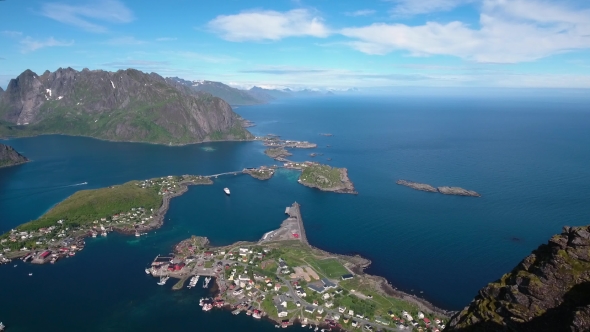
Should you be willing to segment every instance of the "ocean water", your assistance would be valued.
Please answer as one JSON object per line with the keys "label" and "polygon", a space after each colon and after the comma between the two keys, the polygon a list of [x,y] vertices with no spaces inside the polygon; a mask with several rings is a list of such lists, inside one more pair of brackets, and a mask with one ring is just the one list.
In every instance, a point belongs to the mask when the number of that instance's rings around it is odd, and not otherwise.
{"label": "ocean water", "polygon": [[[284,207],[296,201],[300,203],[309,241],[315,246],[337,253],[358,253],[373,260],[368,272],[386,277],[394,286],[422,297],[443,308],[457,310],[468,304],[481,286],[500,277],[563,226],[587,224],[590,207],[590,113],[588,99],[546,95],[542,96],[484,97],[413,96],[367,97],[331,97],[289,100],[263,105],[240,107],[235,111],[257,124],[249,129],[256,135],[277,134],[286,139],[306,140],[319,143],[316,150],[294,150],[293,160],[315,160],[348,169],[359,196],[320,192],[297,184],[297,172],[282,170],[269,181],[259,181],[246,175],[221,177],[211,186],[191,187],[186,194],[173,200],[164,227],[139,239],[112,234],[106,238],[88,239],[85,251],[54,265],[36,266],[22,263],[0,266],[0,319],[14,331],[31,331],[47,328],[62,331],[147,331],[177,328],[193,328],[212,331],[263,331],[273,329],[272,324],[220,311],[202,313],[196,302],[207,292],[201,289],[170,291],[172,284],[160,287],[142,271],[156,254],[169,252],[175,243],[193,234],[209,237],[213,244],[224,245],[239,240],[257,240],[264,232],[277,228],[284,218]],[[133,143],[114,143],[85,138],[52,135],[4,141],[33,160],[25,165],[0,170],[0,232],[35,218],[77,190],[103,187],[131,180],[176,174],[210,174],[275,163],[264,155],[261,142],[224,142],[172,147]],[[394,184],[398,178],[436,185],[460,186],[483,194],[481,198],[447,196],[416,191]],[[226,198],[221,189],[228,186],[233,195]],[[324,154],[310,157],[310,151]],[[329,138],[319,133],[333,133]]]}

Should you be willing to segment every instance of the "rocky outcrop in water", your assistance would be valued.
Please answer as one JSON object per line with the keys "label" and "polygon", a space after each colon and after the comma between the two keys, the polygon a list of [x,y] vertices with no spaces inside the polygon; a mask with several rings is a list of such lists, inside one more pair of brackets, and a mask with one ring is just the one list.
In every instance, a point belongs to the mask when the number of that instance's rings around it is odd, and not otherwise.
{"label": "rocky outcrop in water", "polygon": [[552,237],[547,244],[543,244],[514,268],[510,273],[506,274],[499,280],[489,284],[481,290],[469,306],[454,316],[445,331],[469,332],[474,331],[517,331],[522,332],[553,331],[590,331],[590,226],[581,227],[564,227],[563,232]]}
{"label": "rocky outcrop in water", "polygon": [[136,141],[169,144],[184,144],[215,140],[232,140],[253,139],[252,135],[241,127],[241,122],[228,103],[207,93],[188,92],[168,84],[164,78],[154,73],[148,74],[132,69],[110,72],[99,70],[87,70],[77,71],[71,68],[61,68],[54,72],[47,71],[40,76],[29,70],[11,80],[6,91],[0,95],[0,136],[28,136],[42,134],[58,134],[79,135],[119,141]]}
{"label": "rocky outcrop in water", "polygon": [[481,196],[478,192],[468,190],[458,187],[451,187],[445,186],[436,188],[430,185],[426,184],[403,180],[398,180],[395,184],[401,185],[417,190],[436,193],[439,193],[447,195],[455,195],[464,196],[479,197]]}
{"label": "rocky outcrop in water", "polygon": [[6,167],[20,164],[24,163],[28,161],[28,159],[19,153],[10,146],[2,144],[0,144],[0,167]]}
{"label": "rocky outcrop in water", "polygon": [[438,187],[437,190],[439,193],[447,195],[454,195],[465,196],[478,197],[482,196],[480,194],[474,191],[467,190],[463,188],[457,187],[452,187],[444,186],[442,187]]}
{"label": "rocky outcrop in water", "polygon": [[426,184],[419,183],[403,180],[399,180],[395,182],[397,183],[395,184],[401,185],[417,190],[429,192],[438,192],[438,190],[434,187],[430,185]]}

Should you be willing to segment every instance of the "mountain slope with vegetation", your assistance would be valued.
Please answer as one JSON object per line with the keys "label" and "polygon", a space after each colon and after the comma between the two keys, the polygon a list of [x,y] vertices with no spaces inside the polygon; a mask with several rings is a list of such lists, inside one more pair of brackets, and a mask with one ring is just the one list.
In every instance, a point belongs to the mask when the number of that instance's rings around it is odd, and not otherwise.
{"label": "mountain slope with vegetation", "polygon": [[29,70],[11,80],[5,92],[0,95],[0,136],[29,136],[43,134],[56,134],[79,135],[117,141],[146,142],[164,144],[185,144],[216,140],[246,140],[254,137],[241,126],[241,122],[228,103],[207,93],[191,93],[168,84],[165,79],[154,73],[148,74],[132,69],[110,72],[99,70],[87,70],[77,71],[71,68],[61,68],[54,72],[47,71],[40,76]]}
{"label": "mountain slope with vegetation", "polygon": [[504,275],[501,279],[491,283],[482,289],[468,307],[454,316],[445,331],[461,332],[482,331],[517,331],[521,332],[546,331],[590,331],[590,226],[582,227],[564,227],[563,232],[552,237],[547,244],[543,244],[514,268],[511,272]]}

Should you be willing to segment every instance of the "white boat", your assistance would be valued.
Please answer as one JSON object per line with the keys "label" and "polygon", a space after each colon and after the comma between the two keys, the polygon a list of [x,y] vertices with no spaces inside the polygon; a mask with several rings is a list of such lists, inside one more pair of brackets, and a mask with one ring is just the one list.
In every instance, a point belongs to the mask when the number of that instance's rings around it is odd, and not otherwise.
{"label": "white boat", "polygon": [[145,273],[149,275],[150,273],[151,275],[151,270],[147,268],[145,269]]}
{"label": "white boat", "polygon": [[4,331],[5,327],[5,326],[1,321],[0,323],[0,331]]}
{"label": "white boat", "polygon": [[230,195],[230,192],[229,187],[228,189],[227,187],[223,189],[225,193],[225,194]]}
{"label": "white boat", "polygon": [[212,309],[213,307],[213,305],[209,303],[206,304],[205,303],[202,309],[204,311],[208,311]]}
{"label": "white boat", "polygon": [[33,274],[34,273],[29,273],[29,276],[32,276]]}
{"label": "white boat", "polygon": [[136,231],[135,234],[136,237],[140,237],[140,233]]}

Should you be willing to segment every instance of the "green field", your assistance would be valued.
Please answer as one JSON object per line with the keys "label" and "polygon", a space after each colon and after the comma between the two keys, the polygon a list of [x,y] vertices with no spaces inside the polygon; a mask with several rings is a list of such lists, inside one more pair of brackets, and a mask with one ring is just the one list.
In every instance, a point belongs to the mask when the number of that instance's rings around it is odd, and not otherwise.
{"label": "green field", "polygon": [[325,275],[329,278],[339,278],[343,275],[351,273],[336,259],[330,258],[329,259],[317,260],[307,260],[311,266],[319,272]]}
{"label": "green field", "polygon": [[154,187],[142,189],[136,185],[136,180],[122,185],[92,190],[83,190],[75,193],[54,207],[49,211],[38,219],[24,224],[18,227],[19,230],[26,231],[34,230],[55,225],[58,220],[64,220],[63,225],[67,227],[75,227],[108,217],[121,212],[127,212],[134,208],[142,207],[149,211],[151,209],[157,210],[162,205],[162,197],[158,195],[158,189]]}

